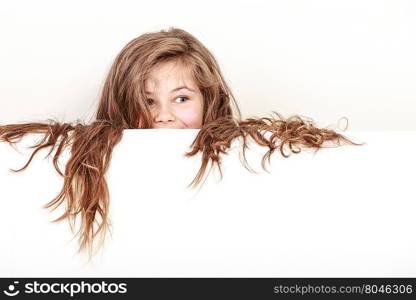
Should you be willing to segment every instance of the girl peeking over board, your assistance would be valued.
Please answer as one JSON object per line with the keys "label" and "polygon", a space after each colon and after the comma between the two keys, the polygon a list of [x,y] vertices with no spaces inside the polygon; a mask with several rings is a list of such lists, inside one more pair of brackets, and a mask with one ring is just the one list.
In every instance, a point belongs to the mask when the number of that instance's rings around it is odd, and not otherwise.
{"label": "girl peeking over board", "polygon": [[[217,165],[221,174],[221,156],[226,153],[234,139],[242,138],[243,165],[250,170],[244,154],[249,139],[268,149],[262,159],[262,167],[265,168],[265,163],[276,150],[286,157],[293,153],[299,153],[303,147],[319,150],[329,144],[339,146],[346,144],[358,145],[339,133],[328,129],[316,128],[313,123],[296,116],[285,119],[275,112],[270,117],[241,119],[240,110],[214,56],[199,40],[189,33],[178,28],[170,28],[165,30],[143,34],[129,42],[116,57],[109,71],[102,89],[98,109],[95,114],[95,119],[88,124],[78,123],[63,123],[49,119],[43,123],[33,123],[0,125],[0,141],[16,144],[25,134],[38,133],[43,134],[43,139],[33,146],[33,151],[28,161],[21,169],[11,171],[18,172],[24,170],[30,163],[38,151],[44,148],[50,149],[48,156],[55,150],[53,157],[53,163],[56,170],[64,179],[64,184],[59,194],[43,207],[55,209],[65,202],[66,212],[53,222],[68,220],[73,231],[76,218],[81,218],[81,223],[75,236],[78,236],[79,252],[88,250],[89,258],[92,257],[94,241],[99,237],[99,246],[103,245],[106,233],[111,227],[109,216],[109,193],[105,175],[110,163],[113,149],[121,139],[124,129],[150,129],[154,128],[201,129],[191,145],[191,151],[184,154],[189,157],[201,152],[202,158],[200,169],[189,186],[196,187],[201,183],[208,166]],[[63,172],[58,165],[58,157],[67,146],[71,154]],[[291,149],[287,154],[284,150],[285,147]]]}

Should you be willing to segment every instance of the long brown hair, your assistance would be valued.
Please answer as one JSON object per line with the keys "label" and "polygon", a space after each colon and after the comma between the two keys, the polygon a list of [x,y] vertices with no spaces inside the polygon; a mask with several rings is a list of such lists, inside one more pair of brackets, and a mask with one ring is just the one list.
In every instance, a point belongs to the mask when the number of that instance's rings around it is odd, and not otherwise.
{"label": "long brown hair", "polygon": [[[59,194],[44,206],[53,210],[65,202],[66,210],[55,222],[67,219],[73,233],[77,217],[82,219],[76,235],[79,240],[79,251],[88,250],[89,258],[93,256],[94,241],[99,237],[99,247],[104,244],[106,232],[111,232],[111,224],[109,218],[109,192],[105,177],[114,147],[121,140],[124,129],[145,128],[152,128],[152,118],[146,99],[144,84],[151,68],[160,63],[174,60],[189,69],[204,98],[203,125],[186,156],[191,156],[201,151],[202,157],[201,166],[190,186],[195,187],[200,184],[209,164],[217,166],[221,173],[221,155],[226,153],[234,139],[241,138],[243,142],[243,164],[247,169],[251,170],[245,158],[245,152],[249,138],[268,149],[262,161],[262,168],[277,148],[283,156],[287,157],[292,153],[299,153],[302,147],[313,148],[317,150],[326,146],[328,141],[338,145],[346,144],[359,145],[333,130],[316,128],[313,123],[296,116],[285,119],[277,113],[269,117],[241,119],[241,114],[231,90],[224,79],[216,59],[202,43],[186,31],[176,28],[171,28],[157,32],[146,33],[130,41],[116,57],[108,73],[103,87],[95,120],[88,124],[80,122],[72,123],[63,123],[50,119],[42,123],[0,125],[0,140],[14,145],[28,133],[42,133],[44,138],[31,147],[34,149],[28,161],[21,169],[11,171],[18,172],[26,169],[38,151],[44,148],[50,148],[48,156],[55,150],[53,157],[53,163],[56,170],[64,179],[63,187]],[[59,167],[58,160],[61,154],[68,146],[71,152],[63,173]],[[284,153],[285,145],[290,148],[289,154]]]}

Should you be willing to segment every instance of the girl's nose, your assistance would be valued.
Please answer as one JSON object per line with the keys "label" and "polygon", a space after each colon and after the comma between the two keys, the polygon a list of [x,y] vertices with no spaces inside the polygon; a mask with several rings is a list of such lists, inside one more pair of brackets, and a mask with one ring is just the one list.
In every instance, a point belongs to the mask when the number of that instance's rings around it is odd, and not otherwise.
{"label": "girl's nose", "polygon": [[156,122],[163,123],[168,122],[175,121],[175,117],[171,110],[166,106],[163,106],[159,107],[159,108],[157,112],[156,112],[154,121]]}

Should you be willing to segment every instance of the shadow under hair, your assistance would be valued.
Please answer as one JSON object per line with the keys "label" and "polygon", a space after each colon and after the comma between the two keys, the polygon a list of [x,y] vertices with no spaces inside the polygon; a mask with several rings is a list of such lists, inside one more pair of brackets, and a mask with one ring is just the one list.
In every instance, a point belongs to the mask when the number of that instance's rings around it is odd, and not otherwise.
{"label": "shadow under hair", "polygon": [[[237,138],[242,138],[242,163],[245,168],[252,173],[256,173],[250,166],[247,161],[245,153],[248,147],[248,141],[250,138],[259,145],[269,149],[263,156],[261,165],[263,170],[267,171],[266,162],[270,163],[270,158],[277,148],[283,157],[288,158],[291,153],[297,154],[301,152],[302,148],[307,148],[314,149],[316,153],[319,149],[339,146],[344,145],[364,145],[365,143],[360,144],[352,141],[343,135],[333,130],[322,128],[317,128],[313,122],[302,119],[300,116],[295,115],[285,120],[278,112],[272,112],[276,117],[249,118],[245,120],[241,121],[236,118],[226,117],[222,117],[205,125],[191,145],[192,150],[186,153],[187,158],[194,155],[201,151],[202,153],[202,161],[201,166],[193,181],[187,186],[195,188],[201,183],[209,163],[215,164],[219,170],[221,179],[223,176],[221,166],[221,155],[226,154],[231,145],[232,141]],[[288,146],[291,152],[285,155],[284,150],[285,146]],[[332,146],[328,146],[328,142],[332,142]]]}
{"label": "shadow under hair", "polygon": [[[29,165],[33,158],[41,149],[51,148],[46,157],[50,156],[55,151],[52,161],[55,168],[59,175],[65,178],[62,189],[56,197],[42,207],[54,210],[65,202],[66,211],[58,218],[51,222],[57,222],[67,219],[73,234],[75,229],[75,222],[78,216],[81,220],[81,224],[74,237],[79,236],[79,247],[78,252],[88,249],[89,259],[93,256],[93,241],[98,234],[103,245],[107,230],[111,233],[110,227],[109,212],[109,192],[105,177],[111,159],[111,155],[114,147],[122,138],[123,128],[115,127],[106,121],[97,121],[89,125],[62,123],[49,119],[49,123],[33,123],[4,125],[0,126],[0,141],[8,142],[12,145],[17,143],[26,135],[31,133],[44,134],[43,139],[28,148],[34,149],[27,163],[21,168],[17,170],[9,169],[13,172],[19,172],[25,170]],[[59,168],[58,161],[62,153],[68,146],[71,153],[70,157],[66,164],[64,173]],[[96,230],[94,225],[99,226]]]}

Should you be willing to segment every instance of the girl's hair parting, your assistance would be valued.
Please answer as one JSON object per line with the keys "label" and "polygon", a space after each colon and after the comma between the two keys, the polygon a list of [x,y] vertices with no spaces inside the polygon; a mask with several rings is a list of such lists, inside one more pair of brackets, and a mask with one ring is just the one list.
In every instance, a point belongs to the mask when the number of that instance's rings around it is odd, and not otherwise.
{"label": "girl's hair parting", "polygon": [[[262,166],[265,170],[266,161],[270,162],[270,157],[276,149],[286,158],[292,153],[300,153],[302,148],[323,149],[328,141],[337,146],[345,144],[358,145],[339,133],[329,129],[318,128],[310,121],[295,116],[285,119],[275,111],[270,117],[241,119],[241,114],[231,90],[224,79],[217,61],[207,48],[191,34],[178,28],[171,27],[167,30],[142,34],[128,43],[116,57],[108,73],[103,86],[97,111],[94,120],[88,124],[79,121],[72,123],[64,123],[50,119],[42,123],[0,125],[0,141],[5,141],[12,145],[18,142],[26,135],[32,133],[40,133],[44,138],[30,148],[34,149],[28,161],[21,169],[11,171],[18,172],[26,169],[38,151],[44,148],[50,149],[47,157],[53,153],[53,163],[56,170],[64,179],[64,184],[58,195],[44,206],[53,210],[65,203],[66,210],[55,222],[67,219],[74,234],[76,217],[82,220],[74,237],[78,236],[79,252],[88,250],[89,259],[93,257],[94,241],[99,239],[98,250],[104,244],[106,232],[111,233],[111,223],[109,219],[109,192],[105,177],[114,147],[122,139],[123,129],[152,128],[151,115],[144,90],[144,84],[151,68],[160,63],[171,61],[178,63],[189,69],[204,98],[203,125],[191,146],[191,150],[184,155],[189,157],[201,152],[202,158],[201,167],[189,186],[194,188],[200,185],[209,164],[217,166],[221,174],[221,155],[226,154],[233,140],[240,138],[243,142],[243,165],[252,172],[245,155],[249,138],[269,150],[263,155]],[[58,160],[63,150],[69,148],[70,156],[63,172],[59,167]],[[290,148],[289,154],[284,153],[285,145]]]}

